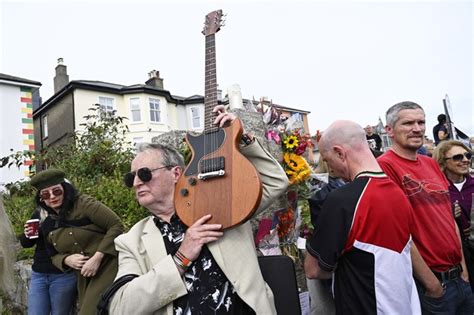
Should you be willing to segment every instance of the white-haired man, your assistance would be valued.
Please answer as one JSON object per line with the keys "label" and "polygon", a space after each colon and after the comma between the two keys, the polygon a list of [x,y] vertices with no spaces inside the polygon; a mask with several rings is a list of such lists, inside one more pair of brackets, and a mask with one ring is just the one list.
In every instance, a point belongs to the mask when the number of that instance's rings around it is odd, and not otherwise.
{"label": "white-haired man", "polygon": [[[276,314],[273,293],[264,281],[257,260],[252,230],[249,222],[223,232],[221,224],[208,224],[211,215],[206,215],[199,219],[190,227],[185,226],[176,214],[174,206],[174,194],[175,186],[183,171],[184,163],[179,153],[170,147],[157,144],[151,144],[141,148],[132,162],[129,186],[133,186],[138,202],[150,211],[151,216],[135,224],[129,232],[118,237],[115,242],[119,257],[118,279],[128,275],[137,276],[118,290],[111,301],[110,314]],[[286,190],[288,179],[280,165],[268,152],[263,149],[257,140],[241,148],[242,153],[255,165],[263,184],[263,195],[258,211],[264,209],[276,198]],[[224,112],[223,106],[215,106],[214,111],[219,114],[214,123],[222,125],[228,120],[235,119],[233,115]]]}

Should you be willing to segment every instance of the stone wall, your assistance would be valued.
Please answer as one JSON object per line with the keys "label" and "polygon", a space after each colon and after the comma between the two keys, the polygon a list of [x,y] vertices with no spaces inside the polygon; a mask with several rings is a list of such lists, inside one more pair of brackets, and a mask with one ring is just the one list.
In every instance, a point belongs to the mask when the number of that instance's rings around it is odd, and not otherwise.
{"label": "stone wall", "polygon": [[1,296],[0,311],[1,314],[25,314],[27,302],[27,284],[29,280],[31,272],[31,262],[15,262],[19,244],[15,236],[8,217],[3,206],[3,197],[0,193],[0,292]]}

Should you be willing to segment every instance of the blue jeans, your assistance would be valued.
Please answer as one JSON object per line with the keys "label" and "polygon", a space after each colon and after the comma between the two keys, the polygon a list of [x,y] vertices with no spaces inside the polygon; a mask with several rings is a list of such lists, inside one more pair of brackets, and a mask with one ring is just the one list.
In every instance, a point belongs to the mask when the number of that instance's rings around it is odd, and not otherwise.
{"label": "blue jeans", "polygon": [[56,274],[50,273],[40,273],[32,271],[30,286],[28,296],[28,315],[69,315],[76,301],[76,277],[73,272]]}
{"label": "blue jeans", "polygon": [[425,290],[417,281],[417,287],[423,314],[442,314],[446,315],[455,314],[474,314],[474,296],[471,289],[470,283],[466,282],[460,278],[450,280],[445,282],[445,291],[443,296],[439,298],[433,298],[425,295]]}

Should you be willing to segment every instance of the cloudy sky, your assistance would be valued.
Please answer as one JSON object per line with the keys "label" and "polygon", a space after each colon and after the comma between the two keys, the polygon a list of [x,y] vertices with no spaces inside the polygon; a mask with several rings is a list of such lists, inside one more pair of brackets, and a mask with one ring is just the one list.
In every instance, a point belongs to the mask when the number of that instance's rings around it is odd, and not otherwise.
{"label": "cloudy sky", "polygon": [[385,123],[384,113],[388,107],[399,101],[412,100],[425,107],[429,137],[438,114],[443,112],[442,99],[448,93],[452,107],[454,124],[471,135],[474,135],[473,97],[473,1],[296,1],[284,0],[262,1],[186,1],[182,0],[128,1],[42,1],[0,0],[0,72],[39,81],[43,84],[41,92],[44,101],[52,95],[54,70],[58,57],[63,57],[71,80],[96,80],[129,85],[145,82],[149,71],[156,68],[164,80],[165,88],[175,95],[186,96],[204,93],[204,37],[201,33],[205,15],[211,11],[222,8],[227,15],[225,25],[217,35],[217,75],[220,88],[224,90],[234,84],[239,84],[244,98],[267,97],[277,104],[311,111],[309,118],[311,134],[324,129],[335,119],[351,119],[363,125],[377,123],[380,116]]}

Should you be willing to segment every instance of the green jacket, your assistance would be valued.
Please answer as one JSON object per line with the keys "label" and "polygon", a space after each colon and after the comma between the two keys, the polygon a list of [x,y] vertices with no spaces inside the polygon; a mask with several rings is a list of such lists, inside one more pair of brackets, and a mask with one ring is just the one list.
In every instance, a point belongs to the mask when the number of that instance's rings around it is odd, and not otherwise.
{"label": "green jacket", "polygon": [[66,257],[72,254],[80,253],[92,257],[97,250],[105,254],[97,273],[93,278],[86,278],[81,275],[80,271],[75,270],[77,277],[77,284],[79,300],[80,314],[95,314],[95,309],[101,294],[111,285],[117,271],[117,253],[114,246],[114,239],[119,235],[123,233],[123,226],[118,215],[106,206],[93,198],[86,195],[80,194],[76,200],[72,209],[66,213],[65,220],[70,221],[88,218],[92,223],[87,225],[76,227],[62,227],[53,231],[48,234],[48,240],[55,248],[58,253],[52,257],[52,261],[55,266],[64,271],[69,269],[63,262]]}

